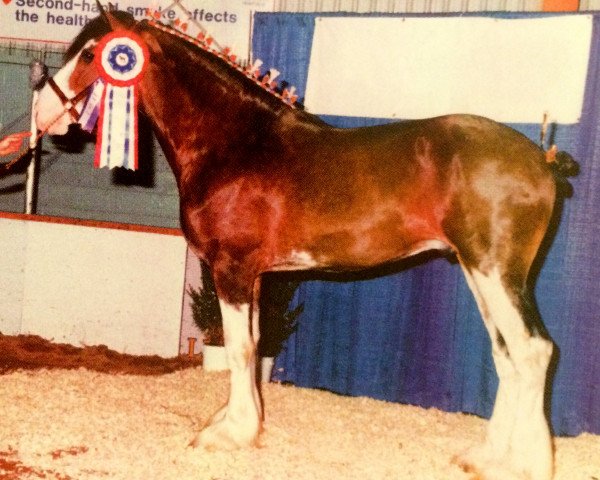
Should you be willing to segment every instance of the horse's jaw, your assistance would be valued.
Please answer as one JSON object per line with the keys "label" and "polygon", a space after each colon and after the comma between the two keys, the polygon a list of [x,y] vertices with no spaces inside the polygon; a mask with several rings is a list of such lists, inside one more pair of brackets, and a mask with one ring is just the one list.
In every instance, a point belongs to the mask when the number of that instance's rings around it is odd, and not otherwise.
{"label": "horse's jaw", "polygon": [[[75,122],[63,104],[58,96],[47,82],[39,92],[37,100],[34,106],[34,116],[38,130],[42,131],[51,135],[63,135],[67,133],[69,125]],[[53,78],[56,84],[67,98],[73,98],[79,92],[74,92],[69,85],[69,79],[72,74],[76,64],[78,56],[77,56],[65,64],[63,68],[56,73]],[[80,110],[83,105],[78,105],[76,109]]]}
{"label": "horse's jaw", "polygon": [[66,135],[69,126],[72,122],[70,116],[67,112],[61,115],[63,108],[61,104],[52,100],[44,99],[43,107],[36,106],[35,119],[38,130],[53,135]]}

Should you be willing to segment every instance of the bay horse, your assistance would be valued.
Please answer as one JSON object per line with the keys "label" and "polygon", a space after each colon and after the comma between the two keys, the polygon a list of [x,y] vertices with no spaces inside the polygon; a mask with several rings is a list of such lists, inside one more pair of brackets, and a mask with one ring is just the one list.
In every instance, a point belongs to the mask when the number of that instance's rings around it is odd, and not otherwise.
{"label": "bay horse", "polygon": [[[148,117],[178,183],[181,227],[192,250],[210,266],[222,313],[231,384],[228,400],[191,443],[210,449],[233,449],[255,445],[262,427],[263,408],[256,380],[256,347],[258,340],[258,301],[262,274],[269,272],[297,270],[357,271],[434,249],[453,253],[458,259],[490,336],[499,387],[484,443],[457,457],[458,464],[481,479],[519,479],[548,480],[554,475],[552,438],[544,410],[546,374],[554,346],[540,321],[527,277],[552,218],[558,183],[574,172],[576,164],[567,154],[558,154],[550,164],[547,152],[515,130],[486,118],[461,114],[354,129],[337,129],[299,108],[294,108],[207,48],[198,47],[157,22],[138,21],[124,12],[104,12],[86,25],[68,49],[64,65],[52,79],[64,95],[45,84],[36,107],[37,127],[57,136],[65,133],[83,102],[80,95],[98,76],[95,47],[103,36],[117,30],[136,32],[149,51],[149,64],[139,86],[139,108]],[[76,100],[64,107],[61,96]]]}

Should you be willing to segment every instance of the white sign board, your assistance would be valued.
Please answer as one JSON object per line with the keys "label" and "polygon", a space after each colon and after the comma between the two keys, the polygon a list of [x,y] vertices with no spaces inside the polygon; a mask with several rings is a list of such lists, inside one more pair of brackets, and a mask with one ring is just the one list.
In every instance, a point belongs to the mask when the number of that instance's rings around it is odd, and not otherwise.
{"label": "white sign board", "polygon": [[308,77],[305,106],[311,113],[381,118],[424,118],[450,113],[467,113],[483,115],[503,122],[540,123],[546,111],[551,121],[563,123],[576,123],[581,114],[592,33],[592,15],[571,15],[520,19],[506,19],[478,17],[421,18],[317,18]]}
{"label": "white sign board", "polygon": [[0,217],[0,249],[14,256],[1,256],[0,264],[3,274],[0,280],[0,332],[8,335],[33,334],[62,343],[93,345],[103,344],[115,350],[132,354],[156,354],[166,357],[176,356],[179,351],[179,328],[187,246],[183,236],[133,231],[73,224]]}
{"label": "white sign board", "polygon": [[[99,15],[95,0],[1,0],[0,5],[0,38],[45,42],[70,43],[86,23]],[[251,11],[272,11],[274,0],[182,0],[181,4],[191,13],[193,19],[201,23],[212,37],[222,45],[230,46],[239,55],[248,56],[251,19]],[[156,1],[138,0],[111,0],[114,9],[126,11],[132,14],[139,20],[146,18],[146,8],[165,10],[174,2],[167,0]],[[174,20],[184,11],[176,7],[165,14],[164,23]],[[102,5],[107,5],[107,0],[102,0]]]}

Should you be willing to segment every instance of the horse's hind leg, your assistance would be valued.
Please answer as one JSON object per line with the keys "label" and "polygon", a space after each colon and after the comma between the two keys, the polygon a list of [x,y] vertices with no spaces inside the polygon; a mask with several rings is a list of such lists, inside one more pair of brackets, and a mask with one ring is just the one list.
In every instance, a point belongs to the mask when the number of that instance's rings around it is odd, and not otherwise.
{"label": "horse's hind leg", "polygon": [[552,352],[552,343],[537,322],[537,314],[528,294],[525,278],[519,279],[507,274],[498,266],[484,272],[476,268],[468,268],[463,265],[467,280],[476,299],[492,342],[492,352],[499,380],[498,390],[493,413],[488,425],[486,440],[483,446],[475,448],[459,458],[458,463],[466,470],[476,472],[481,478],[503,480],[515,479],[548,480],[552,478],[553,468],[553,455],[551,437],[544,411],[544,398],[547,370]]}

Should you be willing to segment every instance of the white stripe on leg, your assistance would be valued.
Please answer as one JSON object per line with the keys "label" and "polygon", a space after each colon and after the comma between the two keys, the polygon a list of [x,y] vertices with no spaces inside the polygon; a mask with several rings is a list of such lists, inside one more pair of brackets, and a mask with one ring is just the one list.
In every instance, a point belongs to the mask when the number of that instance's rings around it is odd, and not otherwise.
{"label": "white stripe on leg", "polygon": [[227,405],[215,415],[209,424],[191,444],[195,446],[199,445],[213,449],[233,449],[255,444],[260,428],[260,409],[259,398],[256,384],[256,348],[250,332],[250,310],[247,304],[236,307],[220,301],[228,365],[230,369],[230,392]]}
{"label": "white stripe on leg", "polygon": [[544,415],[544,391],[546,374],[552,351],[552,344],[547,340],[533,335],[527,330],[523,314],[516,305],[504,285],[498,268],[486,275],[478,271],[465,271],[470,286],[475,296],[492,340],[494,359],[500,382],[494,412],[488,426],[488,435],[484,447],[476,449],[458,462],[476,471],[485,479],[509,479],[548,480],[552,479],[553,465],[552,444],[548,425]]}
{"label": "white stripe on leg", "polygon": [[498,342],[498,331],[490,315],[490,310],[471,273],[467,269],[463,269],[468,284],[474,296],[484,323],[489,335],[492,347],[492,354],[499,381],[493,412],[488,424],[486,441],[479,456],[489,458],[501,458],[509,452],[511,434],[514,427],[514,413],[516,409],[517,396],[515,392],[518,390],[518,380],[516,371],[506,352],[503,352]]}

